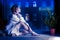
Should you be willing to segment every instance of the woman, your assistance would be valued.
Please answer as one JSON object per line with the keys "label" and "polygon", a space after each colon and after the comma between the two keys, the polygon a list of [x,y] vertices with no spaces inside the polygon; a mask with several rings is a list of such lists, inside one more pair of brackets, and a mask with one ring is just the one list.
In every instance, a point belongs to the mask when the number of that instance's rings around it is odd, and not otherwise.
{"label": "woman", "polygon": [[[14,6],[13,5],[11,9],[12,13],[12,17],[9,24],[6,26],[6,30],[8,31],[8,34],[12,34],[12,36],[16,35],[17,36],[23,35],[29,33],[31,33],[33,35],[39,35],[33,31],[32,30],[29,25],[24,19],[20,13],[21,13],[21,10],[19,6],[15,5]],[[21,31],[19,31],[22,26],[24,27],[23,31],[19,32]]]}

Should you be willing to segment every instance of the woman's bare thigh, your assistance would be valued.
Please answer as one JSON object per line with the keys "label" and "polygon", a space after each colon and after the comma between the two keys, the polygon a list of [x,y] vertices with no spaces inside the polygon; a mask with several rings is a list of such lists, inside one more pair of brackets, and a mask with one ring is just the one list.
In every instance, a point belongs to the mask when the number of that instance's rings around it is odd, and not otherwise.
{"label": "woman's bare thigh", "polygon": [[28,30],[28,26],[23,22],[20,22],[20,24],[25,28],[23,29]]}

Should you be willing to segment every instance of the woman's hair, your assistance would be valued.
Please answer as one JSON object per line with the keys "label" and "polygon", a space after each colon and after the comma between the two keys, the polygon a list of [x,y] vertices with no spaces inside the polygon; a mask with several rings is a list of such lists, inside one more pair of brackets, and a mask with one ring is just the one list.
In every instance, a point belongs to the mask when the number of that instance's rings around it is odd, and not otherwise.
{"label": "woman's hair", "polygon": [[20,7],[16,4],[12,6],[11,10],[12,12],[16,12],[16,8]]}

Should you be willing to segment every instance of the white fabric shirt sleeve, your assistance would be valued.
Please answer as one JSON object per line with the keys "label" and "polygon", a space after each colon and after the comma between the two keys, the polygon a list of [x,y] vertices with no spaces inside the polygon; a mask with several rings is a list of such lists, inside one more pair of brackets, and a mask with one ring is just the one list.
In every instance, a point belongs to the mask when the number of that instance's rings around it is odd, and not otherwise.
{"label": "white fabric shirt sleeve", "polygon": [[13,23],[14,24],[18,23],[20,20],[14,13],[11,19],[11,20]]}
{"label": "white fabric shirt sleeve", "polygon": [[9,24],[7,25],[6,26],[6,30],[9,30],[12,26],[13,25],[14,25],[19,22],[19,20],[17,16],[13,14],[11,19],[10,20]]}

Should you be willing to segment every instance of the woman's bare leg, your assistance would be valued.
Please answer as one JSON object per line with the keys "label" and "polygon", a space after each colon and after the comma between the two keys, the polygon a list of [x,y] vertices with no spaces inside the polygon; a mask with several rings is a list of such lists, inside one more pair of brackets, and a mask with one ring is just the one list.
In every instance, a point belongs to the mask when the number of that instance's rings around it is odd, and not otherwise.
{"label": "woman's bare leg", "polygon": [[26,23],[21,22],[21,25],[23,25],[25,30],[26,30],[32,34],[35,35],[39,35],[33,31],[30,27],[25,24]]}
{"label": "woman's bare leg", "polygon": [[23,29],[28,30],[28,26],[23,22],[20,22],[20,24],[25,28]]}
{"label": "woman's bare leg", "polygon": [[[34,35],[36,35],[38,34],[33,31],[32,30],[31,28],[24,23],[22,22],[20,22],[20,23],[15,26],[17,27],[14,27],[12,31],[14,34],[12,35],[18,35],[16,36],[22,35],[28,33],[30,33]],[[20,32],[19,31],[19,30],[22,25],[24,28],[24,33]]]}
{"label": "woman's bare leg", "polygon": [[38,35],[40,35],[35,32],[29,27],[29,32],[33,34],[31,35],[36,35],[34,36]]}

